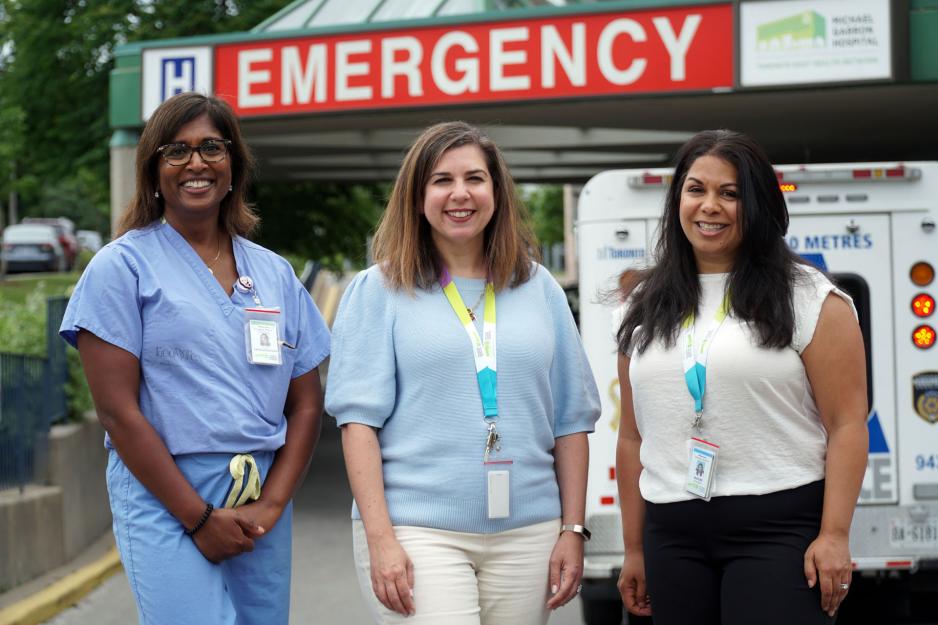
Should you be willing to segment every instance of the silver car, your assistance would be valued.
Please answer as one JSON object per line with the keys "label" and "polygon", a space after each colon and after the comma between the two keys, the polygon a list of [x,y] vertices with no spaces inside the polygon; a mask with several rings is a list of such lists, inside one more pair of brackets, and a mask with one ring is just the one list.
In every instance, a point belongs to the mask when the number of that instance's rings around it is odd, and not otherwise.
{"label": "silver car", "polygon": [[65,271],[67,264],[65,254],[54,226],[43,224],[17,224],[9,226],[3,231],[2,250],[0,254],[0,273],[19,271]]}

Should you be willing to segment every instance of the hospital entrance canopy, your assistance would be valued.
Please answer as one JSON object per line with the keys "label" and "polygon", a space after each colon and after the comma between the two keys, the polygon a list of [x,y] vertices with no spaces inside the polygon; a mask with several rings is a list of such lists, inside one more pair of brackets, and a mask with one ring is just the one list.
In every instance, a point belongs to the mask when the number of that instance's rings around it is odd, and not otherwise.
{"label": "hospital entrance canopy", "polygon": [[111,78],[112,174],[119,174],[146,118],[159,103],[178,91],[196,90],[224,97],[241,116],[245,135],[259,158],[261,178],[272,180],[387,181],[394,178],[404,149],[420,129],[439,120],[462,119],[483,126],[506,153],[515,175],[523,181],[584,181],[602,169],[663,165],[695,130],[724,126],[750,133],[766,146],[775,162],[936,159],[935,142],[921,139],[938,135],[938,4],[929,0],[734,0],[730,2],[653,0],[607,2],[459,0],[298,0],[248,32],[136,43],[119,47]]}

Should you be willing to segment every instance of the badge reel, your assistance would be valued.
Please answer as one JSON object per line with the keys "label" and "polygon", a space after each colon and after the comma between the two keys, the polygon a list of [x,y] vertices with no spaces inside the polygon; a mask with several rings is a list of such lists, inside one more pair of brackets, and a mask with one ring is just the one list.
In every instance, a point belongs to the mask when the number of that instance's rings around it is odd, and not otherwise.
{"label": "badge reel", "polygon": [[280,366],[282,362],[280,329],[281,311],[277,308],[262,307],[252,280],[249,276],[241,276],[236,282],[235,287],[239,292],[252,295],[256,306],[249,308],[245,308],[245,344],[248,363],[259,365]]}
{"label": "badge reel", "polygon": [[501,439],[494,422],[488,422],[483,464],[486,482],[487,503],[488,519],[501,519],[510,517],[510,489],[512,460],[504,457],[501,453]]}

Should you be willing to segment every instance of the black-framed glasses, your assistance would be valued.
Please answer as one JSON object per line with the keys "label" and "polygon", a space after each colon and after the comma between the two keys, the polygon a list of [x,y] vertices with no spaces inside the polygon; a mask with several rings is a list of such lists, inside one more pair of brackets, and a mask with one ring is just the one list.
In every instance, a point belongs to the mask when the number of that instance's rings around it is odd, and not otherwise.
{"label": "black-framed glasses", "polygon": [[170,166],[183,166],[189,163],[194,150],[198,151],[202,160],[208,163],[216,163],[224,160],[228,151],[227,146],[231,144],[231,140],[213,139],[208,139],[198,146],[194,147],[184,143],[172,143],[161,146],[156,150]]}

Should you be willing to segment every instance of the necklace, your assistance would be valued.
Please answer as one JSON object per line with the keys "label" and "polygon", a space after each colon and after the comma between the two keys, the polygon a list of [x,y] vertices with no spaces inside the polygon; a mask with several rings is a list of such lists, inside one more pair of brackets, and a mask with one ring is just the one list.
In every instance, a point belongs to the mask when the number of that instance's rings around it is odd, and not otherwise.
{"label": "necklace", "polygon": [[220,243],[221,241],[220,235],[217,241],[217,249],[216,254],[210,263],[205,263],[210,273],[210,274],[214,275],[214,271],[213,268],[215,264],[216,264],[220,257],[221,249]]}
{"label": "necklace", "polygon": [[467,312],[471,320],[475,322],[476,318],[474,311],[480,304],[485,294],[485,287],[479,297],[471,308],[467,306]]}

